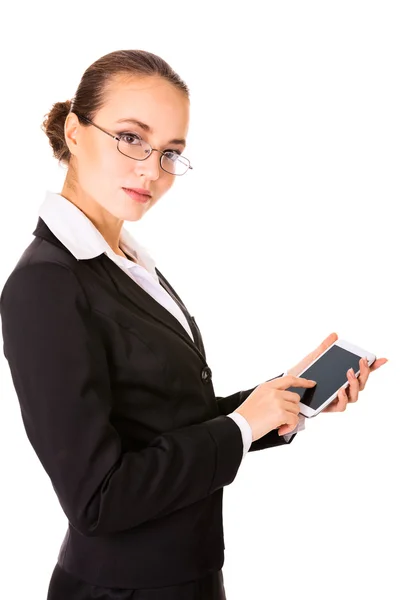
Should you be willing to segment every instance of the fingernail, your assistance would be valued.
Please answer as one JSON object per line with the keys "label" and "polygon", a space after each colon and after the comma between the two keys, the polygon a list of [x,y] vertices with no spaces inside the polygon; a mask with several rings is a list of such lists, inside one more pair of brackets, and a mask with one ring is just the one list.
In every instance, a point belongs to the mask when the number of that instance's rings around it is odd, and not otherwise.
{"label": "fingernail", "polygon": [[350,368],[348,372],[353,379],[355,376],[353,368]]}

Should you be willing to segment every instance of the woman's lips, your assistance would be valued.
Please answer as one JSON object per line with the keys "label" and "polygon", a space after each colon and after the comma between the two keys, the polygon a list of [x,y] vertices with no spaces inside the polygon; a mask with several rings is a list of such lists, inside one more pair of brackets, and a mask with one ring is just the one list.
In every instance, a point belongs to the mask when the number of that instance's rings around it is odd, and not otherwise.
{"label": "woman's lips", "polygon": [[143,204],[148,203],[151,199],[151,195],[143,194],[136,191],[132,189],[126,188],[122,188],[129,196],[132,199]]}

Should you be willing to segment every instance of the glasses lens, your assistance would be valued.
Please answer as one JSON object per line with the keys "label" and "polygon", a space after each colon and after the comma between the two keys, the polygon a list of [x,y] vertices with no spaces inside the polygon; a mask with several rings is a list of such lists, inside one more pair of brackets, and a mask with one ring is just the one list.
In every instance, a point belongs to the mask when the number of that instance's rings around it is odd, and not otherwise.
{"label": "glasses lens", "polygon": [[[131,158],[138,160],[145,160],[151,153],[151,146],[145,141],[134,135],[125,135],[118,141],[118,150],[123,154]],[[161,167],[168,172],[175,175],[184,175],[189,168],[189,160],[174,152],[166,152],[161,157]]]}
{"label": "glasses lens", "polygon": [[135,135],[125,135],[121,137],[118,143],[118,148],[121,153],[131,158],[138,160],[144,160],[151,152],[151,148],[149,144]]}
{"label": "glasses lens", "polygon": [[164,170],[175,175],[183,175],[188,170],[189,166],[189,162],[186,158],[181,156],[177,153],[173,152],[167,152],[162,155],[161,161],[161,165]]}

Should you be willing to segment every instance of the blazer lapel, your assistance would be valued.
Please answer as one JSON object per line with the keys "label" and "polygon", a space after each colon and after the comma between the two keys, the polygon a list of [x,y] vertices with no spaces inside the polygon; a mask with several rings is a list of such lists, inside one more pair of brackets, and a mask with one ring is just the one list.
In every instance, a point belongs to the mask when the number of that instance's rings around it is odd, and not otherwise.
{"label": "blazer lapel", "polygon": [[200,331],[196,323],[194,318],[188,311],[186,307],[181,299],[166,279],[156,267],[155,268],[156,272],[159,278],[160,283],[172,297],[184,313],[189,325],[193,335],[196,344],[200,350],[205,357],[205,351]]}
{"label": "blazer lapel", "polygon": [[192,320],[186,308],[181,305],[168,289],[166,290],[182,309],[188,320],[189,325],[194,336],[194,342],[186,330],[176,318],[169,311],[150,295],[104,253],[100,258],[102,265],[108,273],[121,297],[131,310],[133,305],[139,308],[165,326],[170,328],[176,334],[193,350],[204,360],[205,358],[200,348],[197,332],[192,324]]}
{"label": "blazer lapel", "polygon": [[[133,305],[170,329],[177,335],[204,361],[205,357],[204,346],[197,326],[181,300],[160,272],[156,270],[160,283],[183,311],[187,319],[194,338],[194,342],[186,330],[176,318],[163,306],[149,294],[104,253],[92,259],[81,260],[94,268],[99,264],[104,268],[99,270],[103,277],[105,271],[117,290],[121,299],[130,311]],[[40,216],[33,235],[40,237],[70,252],[53,233]]]}

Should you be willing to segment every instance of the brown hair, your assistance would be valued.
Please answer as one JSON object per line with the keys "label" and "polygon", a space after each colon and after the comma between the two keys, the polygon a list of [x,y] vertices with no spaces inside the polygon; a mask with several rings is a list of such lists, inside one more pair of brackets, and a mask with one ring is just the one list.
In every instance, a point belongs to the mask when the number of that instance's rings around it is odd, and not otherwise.
{"label": "brown hair", "polygon": [[186,84],[170,66],[166,61],[153,53],[141,50],[122,50],[112,52],[103,56],[90,65],[83,74],[75,95],[72,100],[67,100],[63,102],[56,102],[46,115],[41,127],[48,137],[55,158],[68,166],[71,154],[65,141],[64,132],[65,120],[70,111],[91,119],[104,104],[104,94],[106,86],[114,76],[121,74],[143,77],[148,76],[158,76],[163,78],[179,89],[189,98],[189,89]]}

